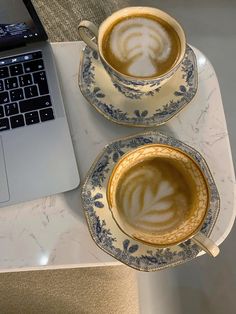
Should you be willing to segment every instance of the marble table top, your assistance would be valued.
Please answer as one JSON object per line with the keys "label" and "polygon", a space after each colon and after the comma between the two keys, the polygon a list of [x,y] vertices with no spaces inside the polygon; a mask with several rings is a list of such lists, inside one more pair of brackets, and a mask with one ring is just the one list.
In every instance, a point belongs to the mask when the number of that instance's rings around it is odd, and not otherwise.
{"label": "marble table top", "polygon": [[[82,209],[79,189],[68,192],[0,209],[0,272],[50,268],[64,268],[113,265],[121,264],[98,248],[90,236]],[[195,148],[205,157],[217,184],[221,199],[221,210],[214,228],[211,237],[217,244],[221,244],[226,238],[232,228],[236,213],[235,198],[235,178],[230,146],[222,101],[217,78],[214,69],[206,57],[198,50],[194,48],[198,60],[199,76],[199,86],[196,96],[192,101],[181,113],[159,129],[181,140]],[[78,74],[80,54],[84,44],[80,42],[72,42],[68,43],[56,43],[52,44],[61,83],[65,106],[69,122],[80,174],[82,182],[93,161],[107,143],[117,138],[142,131],[140,129],[128,128],[114,124],[103,117],[84,99],[78,87]]]}

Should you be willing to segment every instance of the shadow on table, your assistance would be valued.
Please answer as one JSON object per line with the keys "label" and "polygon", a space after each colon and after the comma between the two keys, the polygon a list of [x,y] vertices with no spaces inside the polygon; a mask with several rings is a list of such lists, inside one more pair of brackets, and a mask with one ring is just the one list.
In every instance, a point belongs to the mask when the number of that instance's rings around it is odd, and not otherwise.
{"label": "shadow on table", "polygon": [[236,235],[236,229],[234,228],[229,237],[221,246],[221,254],[215,259],[205,255],[198,258],[193,261],[186,264],[158,272],[154,273],[138,273],[139,282],[140,302],[142,310],[141,313],[150,314],[162,313],[163,314],[200,314],[220,314],[224,313],[231,314],[235,314],[236,302],[235,296],[236,282],[236,270],[235,266],[236,252],[233,248]]}
{"label": "shadow on table", "polygon": [[81,221],[85,222],[85,217],[82,206],[81,199],[81,184],[80,187],[73,190],[65,193],[65,200],[69,209],[77,216],[78,216]]}

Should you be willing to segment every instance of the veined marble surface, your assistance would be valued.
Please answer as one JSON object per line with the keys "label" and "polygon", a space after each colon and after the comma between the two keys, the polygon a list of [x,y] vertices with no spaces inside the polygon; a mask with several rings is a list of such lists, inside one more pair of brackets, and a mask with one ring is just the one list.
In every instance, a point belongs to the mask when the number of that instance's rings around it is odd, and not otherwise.
{"label": "veined marble surface", "polygon": [[[72,267],[115,265],[119,263],[97,247],[90,236],[83,213],[80,198],[80,189],[69,192],[0,209],[0,271],[15,271],[33,269]],[[181,140],[197,149],[205,158],[215,179],[221,198],[221,210],[211,237],[218,245],[223,242],[231,230],[236,215],[235,200],[235,179],[229,140],[220,91],[216,75],[210,63],[202,53],[194,49],[198,59],[199,75],[199,87],[196,95],[192,102],[177,116],[159,129]],[[140,129],[128,128],[113,124],[100,115],[87,102],[83,97],[78,87],[78,72],[81,49],[85,46],[80,42],[72,42],[70,43],[56,43],[52,45],[56,59],[64,100],[69,122],[80,174],[83,181],[92,163],[105,145],[113,139],[142,131]]]}

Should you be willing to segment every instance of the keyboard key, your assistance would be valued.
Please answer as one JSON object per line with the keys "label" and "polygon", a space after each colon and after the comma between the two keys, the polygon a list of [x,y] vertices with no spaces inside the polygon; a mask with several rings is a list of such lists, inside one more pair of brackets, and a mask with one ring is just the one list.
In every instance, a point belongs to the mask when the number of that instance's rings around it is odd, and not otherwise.
{"label": "keyboard key", "polygon": [[33,112],[27,113],[25,115],[26,124],[28,125],[35,124],[40,122],[39,120],[39,116],[37,111]]}
{"label": "keyboard key", "polygon": [[12,104],[8,104],[4,106],[4,108],[6,116],[9,116],[14,115],[19,113],[19,111],[17,103],[10,103]]}
{"label": "keyboard key", "polygon": [[53,120],[54,118],[54,116],[52,108],[50,108],[46,109],[40,110],[40,117],[42,122],[50,120]]}
{"label": "keyboard key", "polygon": [[24,63],[25,74],[26,73],[27,73],[43,70],[44,68],[43,60],[41,59],[37,60],[36,60]]}
{"label": "keyboard key", "polygon": [[49,96],[41,96],[43,97],[39,97],[22,101],[19,102],[20,108],[20,112],[24,113],[27,112],[35,110],[37,110],[45,108],[52,106],[52,104]]}
{"label": "keyboard key", "polygon": [[17,77],[13,77],[11,78],[5,79],[5,87],[7,90],[12,89],[14,89],[18,87],[18,84]]}
{"label": "keyboard key", "polygon": [[37,86],[35,85],[27,87],[24,88],[25,96],[26,98],[30,98],[38,96],[38,93]]}
{"label": "keyboard key", "polygon": [[37,84],[38,84],[39,91],[40,95],[44,95],[49,93],[48,85],[47,82],[46,75],[45,71],[41,71],[41,72],[34,73],[33,75],[34,79],[34,83]]}
{"label": "keyboard key", "polygon": [[28,119],[34,118],[39,116],[38,113],[38,111],[34,111],[26,113],[25,114],[25,118]]}
{"label": "keyboard key", "polygon": [[9,77],[9,72],[8,67],[1,67],[0,70],[0,78],[4,78]]}
{"label": "keyboard key", "polygon": [[0,105],[3,104],[10,102],[9,101],[9,96],[8,92],[4,92],[0,93]]}
{"label": "keyboard key", "polygon": [[25,125],[24,119],[23,115],[18,115],[10,117],[11,127],[12,128],[14,129],[15,128],[21,127]]}
{"label": "keyboard key", "polygon": [[23,69],[22,64],[18,64],[10,66],[10,72],[11,76],[14,76],[18,75],[23,74]]}
{"label": "keyboard key", "polygon": [[32,85],[33,83],[31,74],[27,74],[25,75],[19,76],[19,83],[21,87],[28,86],[28,85]]}
{"label": "keyboard key", "polygon": [[9,130],[10,128],[10,126],[8,118],[2,118],[4,119],[0,119],[0,132],[2,131]]}
{"label": "keyboard key", "polygon": [[0,80],[0,92],[4,90],[4,85],[2,80]]}
{"label": "keyboard key", "polygon": [[11,102],[12,101],[16,101],[24,99],[23,89],[19,88],[20,89],[15,89],[10,91]]}
{"label": "keyboard key", "polygon": [[33,59],[37,59],[42,58],[42,52],[41,51],[37,51],[35,52],[34,52],[32,56],[33,56]]}
{"label": "keyboard key", "polygon": [[3,118],[4,116],[4,111],[2,106],[0,106],[0,118]]}

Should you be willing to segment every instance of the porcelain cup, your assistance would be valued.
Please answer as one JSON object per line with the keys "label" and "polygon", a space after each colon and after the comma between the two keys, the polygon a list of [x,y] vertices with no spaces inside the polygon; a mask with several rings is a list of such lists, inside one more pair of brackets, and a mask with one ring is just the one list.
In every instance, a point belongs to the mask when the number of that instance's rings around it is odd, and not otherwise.
{"label": "porcelain cup", "polygon": [[191,239],[206,252],[213,256],[217,256],[220,250],[215,243],[205,235],[201,231],[209,209],[210,189],[203,173],[199,166],[186,152],[174,147],[162,144],[148,144],[124,154],[115,166],[109,178],[106,194],[109,206],[113,218],[120,229],[129,236],[134,239],[149,245],[158,247],[165,248],[184,242]]}
{"label": "porcelain cup", "polygon": [[[165,12],[156,8],[146,7],[127,7],[116,12],[103,21],[99,28],[92,22],[85,20],[81,21],[78,27],[78,29],[80,36],[85,43],[98,54],[102,64],[109,75],[115,87],[125,95],[129,95],[133,93],[135,99],[135,93],[142,95],[148,95],[164,84],[173,76],[180,66],[186,51],[186,40],[184,32],[179,23],[172,17]],[[113,24],[118,20],[127,16],[141,14],[150,14],[160,18],[168,23],[175,30],[178,35],[180,43],[180,52],[175,62],[167,72],[159,76],[142,78],[123,74],[109,64],[104,55],[102,47],[104,36]],[[93,35],[91,37],[88,32]]]}

